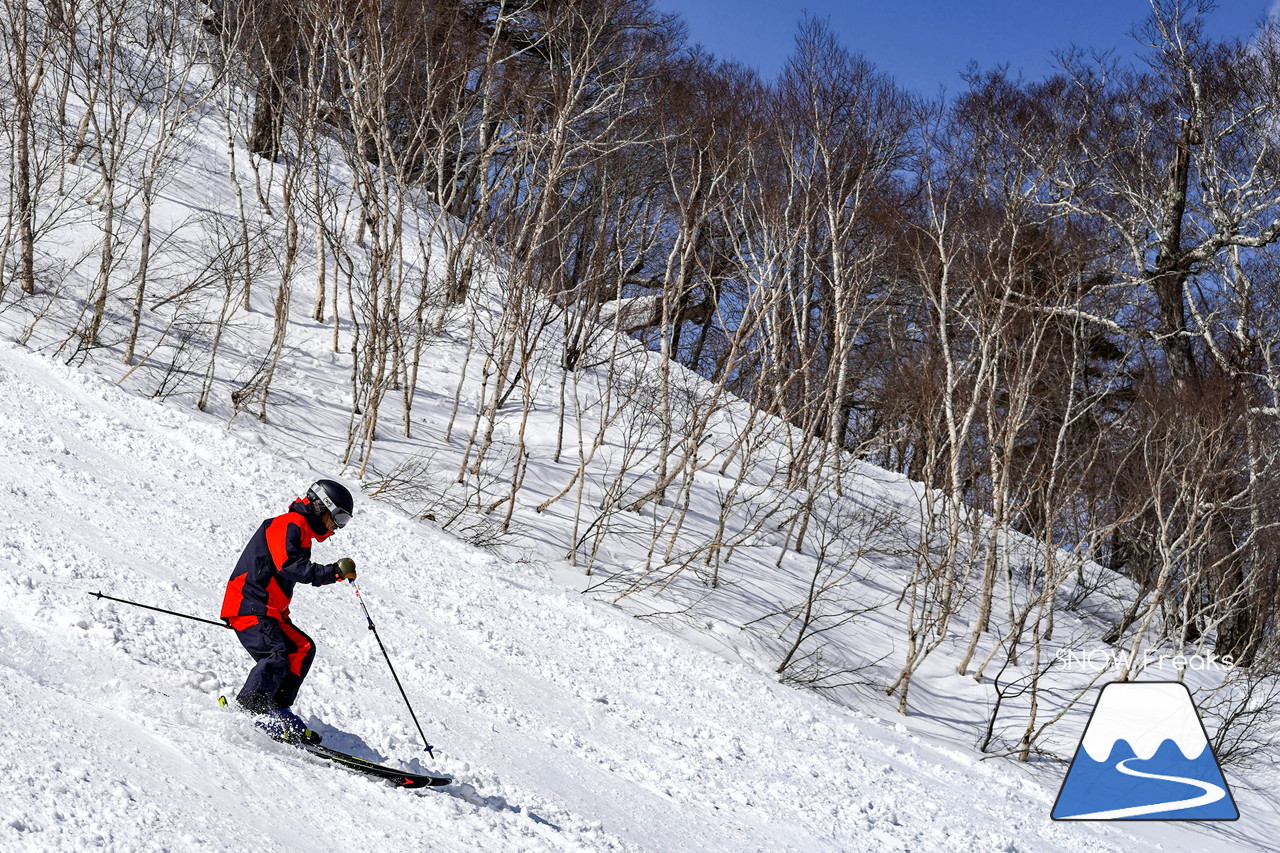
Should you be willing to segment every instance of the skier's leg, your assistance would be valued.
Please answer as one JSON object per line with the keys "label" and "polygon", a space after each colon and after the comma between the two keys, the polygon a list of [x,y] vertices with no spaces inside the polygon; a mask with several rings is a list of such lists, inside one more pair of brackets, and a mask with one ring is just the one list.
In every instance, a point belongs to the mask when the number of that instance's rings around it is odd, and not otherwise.
{"label": "skier's leg", "polygon": [[236,699],[240,705],[256,713],[265,713],[280,706],[273,701],[283,681],[290,673],[289,644],[279,622],[269,617],[247,616],[231,620],[231,624],[243,646],[257,662]]}
{"label": "skier's leg", "polygon": [[273,697],[273,704],[277,707],[291,707],[314,659],[316,651],[314,641],[290,622],[286,621],[280,624],[289,648],[288,661],[288,670],[281,680],[278,688]]}

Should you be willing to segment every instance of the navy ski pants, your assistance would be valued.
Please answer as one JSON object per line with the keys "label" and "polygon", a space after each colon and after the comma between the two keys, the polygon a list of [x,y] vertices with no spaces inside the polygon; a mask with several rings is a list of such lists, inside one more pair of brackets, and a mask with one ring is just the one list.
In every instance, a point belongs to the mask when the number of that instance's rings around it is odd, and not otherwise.
{"label": "navy ski pants", "polygon": [[292,705],[313,661],[316,649],[313,640],[287,620],[282,621],[266,616],[242,616],[228,620],[242,644],[256,662],[237,698],[240,705],[253,712],[262,713]]}

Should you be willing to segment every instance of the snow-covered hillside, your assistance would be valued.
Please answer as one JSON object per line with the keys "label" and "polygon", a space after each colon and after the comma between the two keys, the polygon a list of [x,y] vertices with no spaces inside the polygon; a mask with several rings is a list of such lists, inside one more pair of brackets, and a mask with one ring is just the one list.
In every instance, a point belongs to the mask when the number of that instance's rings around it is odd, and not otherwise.
{"label": "snow-covered hillside", "polygon": [[[102,277],[100,179],[93,166],[47,157],[59,180],[34,295],[0,291],[0,797],[0,851],[359,851],[1020,851],[1269,850],[1280,833],[1274,763],[1227,771],[1242,817],[1236,824],[1059,824],[1048,819],[1065,767],[1061,762],[988,760],[975,747],[993,703],[993,684],[954,671],[969,606],[913,680],[909,717],[883,691],[902,663],[904,612],[895,603],[911,570],[924,491],[901,476],[850,461],[839,500],[823,497],[827,539],[798,553],[761,518],[792,500],[770,471],[734,480],[736,429],[751,416],[742,401],[722,397],[707,415],[681,496],[623,512],[620,492],[642,493],[656,478],[650,384],[665,366],[630,338],[601,331],[596,364],[565,377],[554,342],[565,322],[556,319],[520,370],[533,395],[497,412],[487,466],[458,486],[465,432],[478,422],[483,342],[501,315],[501,261],[482,258],[469,303],[424,339],[411,414],[391,392],[363,475],[342,460],[354,410],[351,309],[320,323],[309,318],[318,252],[303,238],[293,269],[295,290],[264,422],[229,403],[271,342],[285,178],[275,164],[252,160],[239,139],[250,107],[245,91],[211,92],[192,81],[191,111],[153,188],[154,276],[134,361],[120,359],[138,253],[137,198],[129,195],[101,341],[81,350],[75,334]],[[373,760],[449,773],[457,783],[437,792],[398,791],[276,745],[216,699],[239,688],[251,662],[229,630],[93,598],[95,592],[214,619],[229,572],[249,535],[321,475],[342,478],[361,496],[353,524],[317,549],[317,559],[355,558],[363,595],[436,755],[428,757],[350,586],[299,589],[292,615],[319,643],[319,656],[295,709],[333,745]],[[829,665],[850,683],[822,694],[780,685],[776,671],[797,607],[818,577],[852,617],[824,635]],[[211,274],[213,235],[233,230],[239,207],[262,249],[248,309]],[[440,259],[452,224],[423,198],[404,199],[405,243]],[[460,492],[478,506],[511,492],[503,466],[525,454],[508,533],[481,512],[443,532]],[[1096,637],[1109,601],[1102,594],[1060,615],[1050,654]],[[334,153],[314,178],[334,220],[354,219],[350,173]],[[686,547],[712,541],[725,516],[743,532],[712,585]],[[1048,718],[1094,675],[1056,672],[1043,683]],[[1086,698],[1042,741],[1069,757],[1089,710]],[[599,424],[620,375],[631,376],[637,404],[608,431]],[[126,134],[139,165],[153,147],[153,114],[142,110]],[[697,377],[673,367],[674,383],[693,402],[713,392]],[[787,428],[773,421],[756,436],[760,469]],[[406,251],[406,278],[441,279],[440,271]],[[342,233],[353,271],[370,253],[352,234]],[[1122,598],[1125,584],[1093,567],[1090,581]],[[977,654],[994,656],[1000,642],[992,631]],[[661,533],[667,553],[648,549]],[[412,468],[410,488],[393,487]]]}
{"label": "snow-covered hillside", "polygon": [[[1213,828],[1053,824],[1047,819],[1055,791],[1016,767],[930,743],[906,730],[795,690],[556,584],[538,569],[483,554],[372,501],[361,501],[355,522],[316,553],[323,558],[351,554],[359,560],[363,592],[438,758],[428,760],[349,588],[300,589],[294,618],[317,638],[321,653],[297,707],[334,745],[371,758],[446,770],[458,783],[441,791],[404,792],[320,763],[267,740],[240,714],[218,708],[216,696],[238,687],[249,661],[232,636],[219,628],[96,600],[94,591],[206,616],[215,614],[229,567],[259,519],[277,513],[316,472],[235,435],[208,417],[137,398],[95,377],[5,344],[0,352],[0,434],[4,448],[0,512],[8,521],[0,552],[0,659],[5,747],[0,753],[0,850],[636,850],[659,851],[1115,850],[1224,848],[1233,838]],[[1260,827],[1260,802],[1244,791],[1241,809]]]}

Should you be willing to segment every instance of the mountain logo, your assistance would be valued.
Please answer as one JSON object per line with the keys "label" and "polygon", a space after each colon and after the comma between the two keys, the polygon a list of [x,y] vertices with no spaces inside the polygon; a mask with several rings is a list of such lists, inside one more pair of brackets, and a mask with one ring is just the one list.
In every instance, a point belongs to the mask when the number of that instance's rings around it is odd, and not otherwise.
{"label": "mountain logo", "polygon": [[1116,682],[1104,685],[1050,815],[1055,820],[1235,820],[1240,816],[1187,687],[1180,682]]}

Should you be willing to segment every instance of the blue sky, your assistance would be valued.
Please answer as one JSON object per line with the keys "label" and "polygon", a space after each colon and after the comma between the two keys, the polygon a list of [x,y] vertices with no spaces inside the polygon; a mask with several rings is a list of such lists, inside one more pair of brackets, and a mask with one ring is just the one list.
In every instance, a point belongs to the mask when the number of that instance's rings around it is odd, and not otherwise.
{"label": "blue sky", "polygon": [[[1053,52],[1073,45],[1115,51],[1119,58],[1132,58],[1137,43],[1126,34],[1150,11],[1146,0],[863,0],[655,0],[659,10],[678,13],[687,21],[691,41],[701,43],[719,57],[739,59],[771,79],[785,62],[793,48],[796,25],[806,11],[828,20],[843,44],[894,77],[903,86],[931,96],[943,85],[952,95],[964,85],[959,75],[972,60],[985,69],[1005,62],[1029,79],[1039,79],[1053,70]],[[1216,37],[1249,37],[1271,8],[1280,6],[1280,0],[1222,0],[1206,21],[1207,32]]]}

